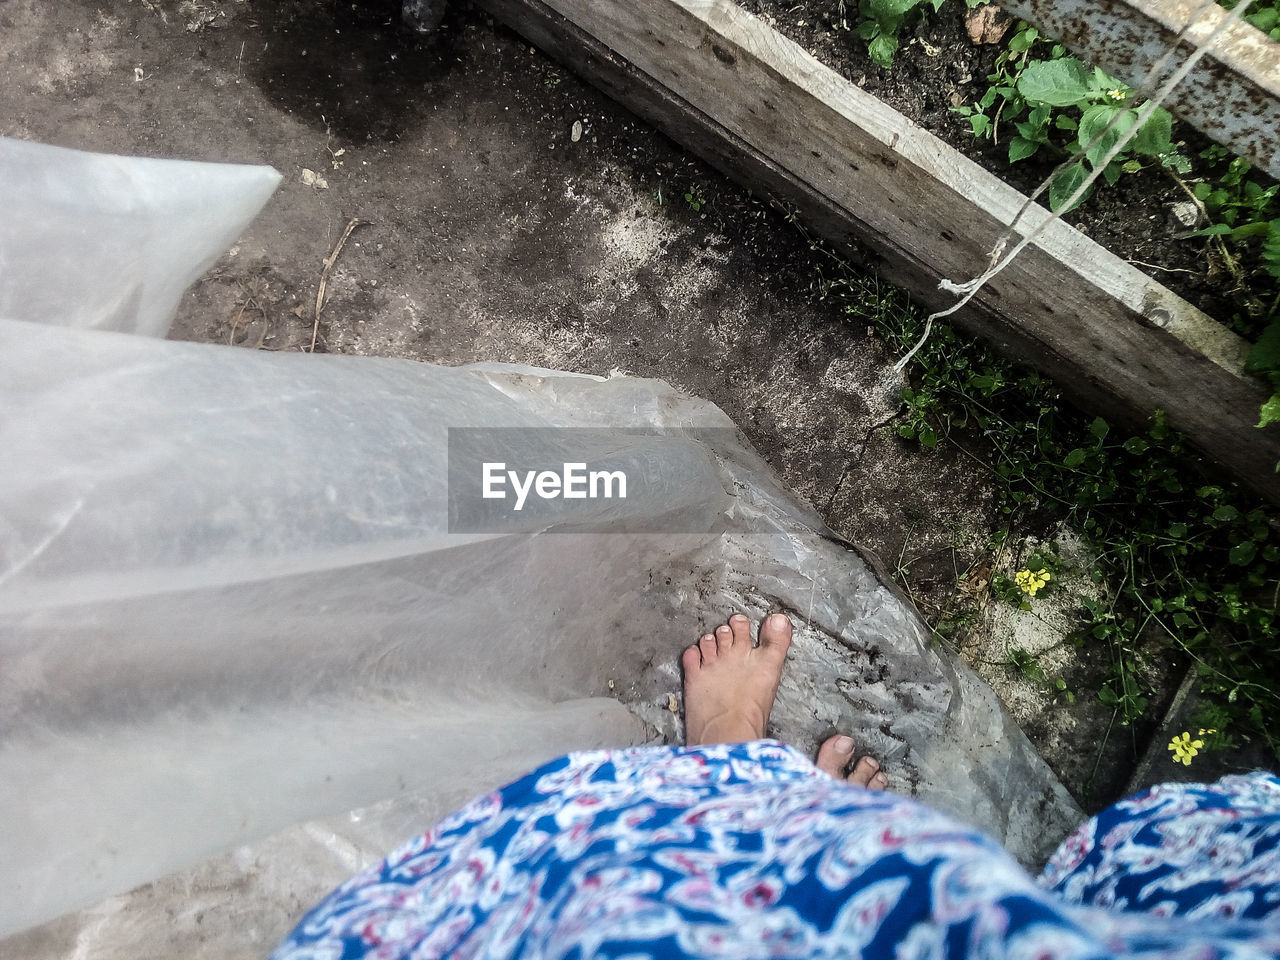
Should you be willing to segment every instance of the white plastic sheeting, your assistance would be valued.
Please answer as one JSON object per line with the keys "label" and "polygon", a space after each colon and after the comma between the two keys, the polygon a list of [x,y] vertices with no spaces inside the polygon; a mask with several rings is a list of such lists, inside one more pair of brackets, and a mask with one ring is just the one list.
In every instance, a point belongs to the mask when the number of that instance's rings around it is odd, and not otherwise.
{"label": "white plastic sheeting", "polygon": [[0,220],[0,316],[68,327],[92,327],[164,337],[184,289],[220,257],[265,203],[281,180],[279,174],[267,167],[198,163],[95,154],[0,138],[2,216]]}
{"label": "white plastic sheeting", "polygon": [[[309,821],[360,809],[358,837],[329,822],[303,831],[319,848],[355,848],[362,863],[427,823],[406,823],[406,809],[426,816],[569,749],[677,738],[678,651],[733,610],[790,612],[798,631],[774,718],[776,736],[806,748],[837,726],[879,754],[899,786],[986,829],[1031,863],[1066,832],[1079,812],[983,683],[930,645],[915,612],[781,484],[717,408],[650,379],[588,377],[506,366],[445,368],[401,360],[258,352],[115,333],[164,331],[179,290],[265,199],[270,170],[105,159],[0,140],[0,206],[19,188],[36,240],[9,225],[0,236],[0,825],[0,934],[20,930],[228,850]],[[460,426],[661,428],[669,433],[632,436],[625,445],[659,479],[663,497],[592,503],[592,522],[640,532],[660,512],[666,533],[449,534],[447,526],[447,429]],[[274,846],[273,872],[286,874],[293,855],[301,890],[311,861],[294,846]],[[243,870],[222,859],[223,899],[244,895]],[[154,237],[191,238],[207,234],[182,264]],[[64,242],[83,251],[94,267],[79,274],[59,252]],[[117,215],[146,243],[110,244]],[[228,193],[215,205],[190,200],[215,184]]]}

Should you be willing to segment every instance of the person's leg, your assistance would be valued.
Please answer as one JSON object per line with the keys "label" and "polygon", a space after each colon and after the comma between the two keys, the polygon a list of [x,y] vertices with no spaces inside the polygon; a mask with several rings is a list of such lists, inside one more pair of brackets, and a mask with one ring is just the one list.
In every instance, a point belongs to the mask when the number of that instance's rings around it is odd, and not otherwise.
{"label": "person's leg", "polygon": [[[684,654],[689,746],[637,747],[570,754],[468,805],[339,888],[310,912],[273,956],[278,960],[325,957],[572,956],[752,957],[945,956],[1113,957],[1280,956],[1280,932],[1260,925],[1122,915],[1091,907],[1070,907],[1035,883],[998,845],[956,821],[885,790],[865,762],[843,779],[852,744],[835,736],[822,745],[817,768],[792,749],[763,737],[792,633],[783,617],[762,624],[760,646],[752,645],[749,620],[735,618]],[[839,779],[874,788],[853,789]]]}
{"label": "person's leg", "polygon": [[1249,775],[1226,777],[1213,784],[1162,784],[1106,808],[1068,837],[1049,860],[1040,882],[1070,903],[1169,916],[1240,918],[1268,920],[1280,914],[1280,778],[1260,771]]}
{"label": "person's leg", "polygon": [[[785,660],[791,642],[793,627],[788,617],[777,612],[765,618],[759,627],[759,645],[752,644],[750,620],[740,613],[730,617],[728,623],[703,636],[682,654],[684,675],[686,746],[747,742],[764,738]],[[816,766],[831,776],[868,789],[883,789],[888,783],[876,760],[866,755],[853,764],[855,743],[850,737],[840,734],[828,738],[819,749]]]}

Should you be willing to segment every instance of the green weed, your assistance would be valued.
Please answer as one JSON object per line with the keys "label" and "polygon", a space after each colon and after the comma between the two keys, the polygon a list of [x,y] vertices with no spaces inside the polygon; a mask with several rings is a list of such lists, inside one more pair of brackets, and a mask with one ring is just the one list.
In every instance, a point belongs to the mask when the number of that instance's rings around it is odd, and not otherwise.
{"label": "green weed", "polygon": [[[987,347],[941,325],[913,361],[911,386],[901,394],[904,405],[899,435],[927,446],[951,444],[989,469],[996,486],[998,510],[1011,537],[1064,522],[1079,535],[1097,559],[1087,574],[1104,587],[1100,599],[1082,598],[1083,628],[1077,642],[1102,646],[1111,653],[1111,674],[1095,695],[1115,711],[1118,724],[1130,723],[1150,707],[1151,691],[1144,689],[1134,668],[1140,642],[1196,669],[1202,693],[1224,716],[1213,727],[1260,739],[1277,749],[1271,730],[1280,729],[1280,619],[1280,520],[1274,510],[1231,481],[1217,477],[1157,412],[1142,432],[1129,431],[1073,408],[1049,379],[997,357]],[[922,332],[922,316],[902,295],[854,272],[830,253],[830,266],[817,281],[822,295],[852,317],[874,324],[894,352],[907,350]],[[1019,605],[1026,602],[1016,584],[993,577],[993,593]],[[1057,555],[1044,550],[1032,558],[1039,568],[1060,569]],[[936,626],[940,636],[954,638],[964,623],[954,619]]]}
{"label": "green weed", "polygon": [[[1012,164],[1046,152],[1055,161],[1083,150],[1084,156],[1061,172],[1049,187],[1049,206],[1059,211],[1138,119],[1133,90],[1113,77],[1068,55],[1063,45],[1043,40],[1035,28],[1022,22],[1012,34],[1004,51],[998,56],[995,71],[987,77],[990,85],[976,104],[953,107],[953,111],[967,119],[975,136],[997,140],[1002,122],[1015,133],[1008,141],[1008,159]],[[1138,172],[1146,159],[1183,171],[1190,170],[1189,161],[1176,151],[1172,138],[1172,116],[1158,107],[1124,149],[1102,168],[1102,178],[1112,185],[1125,173]],[[1038,50],[1044,57],[1032,56]]]}

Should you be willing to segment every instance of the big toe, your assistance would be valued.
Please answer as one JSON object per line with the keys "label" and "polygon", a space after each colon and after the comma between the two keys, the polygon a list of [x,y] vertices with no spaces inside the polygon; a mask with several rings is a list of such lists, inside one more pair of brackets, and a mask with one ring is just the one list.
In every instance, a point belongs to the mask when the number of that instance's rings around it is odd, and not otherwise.
{"label": "big toe", "polygon": [[791,621],[785,614],[775,613],[767,617],[761,626],[759,634],[760,638],[760,646],[773,652],[780,656],[785,656],[792,639],[793,627]]}
{"label": "big toe", "polygon": [[816,759],[816,766],[825,773],[835,779],[842,779],[853,752],[854,742],[850,737],[843,735],[836,735],[828,738],[820,747]]}

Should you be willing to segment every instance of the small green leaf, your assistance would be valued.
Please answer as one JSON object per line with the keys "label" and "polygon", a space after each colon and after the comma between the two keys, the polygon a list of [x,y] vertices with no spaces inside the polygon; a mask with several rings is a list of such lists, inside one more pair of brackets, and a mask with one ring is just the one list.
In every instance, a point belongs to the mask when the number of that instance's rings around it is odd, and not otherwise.
{"label": "small green leaf", "polygon": [[1174,147],[1172,140],[1172,115],[1162,108],[1157,108],[1138,132],[1131,143],[1132,148],[1135,152],[1152,156],[1158,156],[1172,151]]}
{"label": "small green leaf", "polygon": [[918,438],[922,445],[929,448],[937,447],[938,437],[936,433],[932,428],[925,426],[919,432]]}
{"label": "small green leaf", "polygon": [[1064,459],[1062,464],[1069,468],[1075,468],[1081,465],[1087,459],[1087,451],[1081,448],[1077,448],[1070,451]]}
{"label": "small green leaf", "polygon": [[1078,122],[1073,118],[1065,114],[1059,114],[1054,121],[1055,128],[1060,130],[1072,132],[1078,130]]}
{"label": "small green leaf", "polygon": [[[1061,209],[1088,177],[1088,172],[1082,162],[1077,162],[1058,175],[1050,186],[1049,195],[1049,204],[1052,211],[1065,213],[1070,211]],[[1081,198],[1081,202],[1089,196],[1087,191]]]}
{"label": "small green leaf", "polygon": [[1106,437],[1109,431],[1109,425],[1103,418],[1097,417],[1090,425],[1089,429],[1092,435],[1100,441]]}
{"label": "small green leaf", "polygon": [[1009,160],[1011,163],[1024,159],[1033,155],[1038,151],[1040,145],[1037,143],[1020,136],[1012,138],[1009,148]]}
{"label": "small green leaf", "polygon": [[1280,9],[1273,7],[1269,7],[1243,17],[1246,21],[1264,33],[1268,33],[1277,27],[1280,22]]}
{"label": "small green leaf", "polygon": [[1213,511],[1213,517],[1218,520],[1224,522],[1229,522],[1236,519],[1239,515],[1238,511],[1234,506],[1228,505],[1221,505]]}
{"label": "small green leaf", "polygon": [[1031,120],[1026,121],[1013,124],[1018,132],[1018,136],[1024,139],[1037,142],[1042,142],[1043,124],[1037,124]]}
{"label": "small green leaf", "polygon": [[1230,550],[1228,558],[1231,564],[1239,566],[1246,566],[1253,560],[1256,553],[1256,547],[1255,542],[1251,541],[1244,541],[1236,545]]}
{"label": "small green leaf", "polygon": [[1135,455],[1140,455],[1146,452],[1149,447],[1148,443],[1141,437],[1132,437],[1123,444],[1124,449],[1128,452]]}
{"label": "small green leaf", "polygon": [[1027,101],[1054,106],[1067,106],[1076,104],[1086,97],[1089,91],[1088,81],[1089,75],[1084,65],[1073,57],[1046,61],[1034,61],[1028,64],[1017,81],[1017,90]]}
{"label": "small green leaf", "polygon": [[[1280,370],[1280,319],[1269,324],[1263,331],[1249,352],[1245,365],[1245,371],[1252,373],[1265,373]],[[1280,419],[1279,415],[1274,419]]]}
{"label": "small green leaf", "polygon": [[891,66],[898,47],[898,40],[896,36],[882,33],[874,38],[868,46],[869,55],[880,67],[887,68]]}
{"label": "small green leaf", "polygon": [[1173,538],[1180,539],[1186,536],[1188,528],[1185,523],[1177,522],[1170,525],[1168,529],[1168,535]]}
{"label": "small green leaf", "polygon": [[1257,427],[1263,427],[1270,423],[1280,421],[1280,395],[1274,393],[1267,401],[1263,403],[1260,409],[1260,419]]}
{"label": "small green leaf", "polygon": [[900,21],[913,9],[917,6],[920,0],[862,0],[859,6],[860,11],[863,15],[874,19],[882,24],[895,24]]}
{"label": "small green leaf", "polygon": [[1077,140],[1080,148],[1086,151],[1086,157],[1092,166],[1099,166],[1106,154],[1133,125],[1137,116],[1135,111],[1104,104],[1098,104],[1088,108],[1082,116]]}
{"label": "small green leaf", "polygon": [[1272,31],[1280,22],[1280,8],[1270,7],[1248,15],[1244,19],[1258,29],[1265,33]]}

